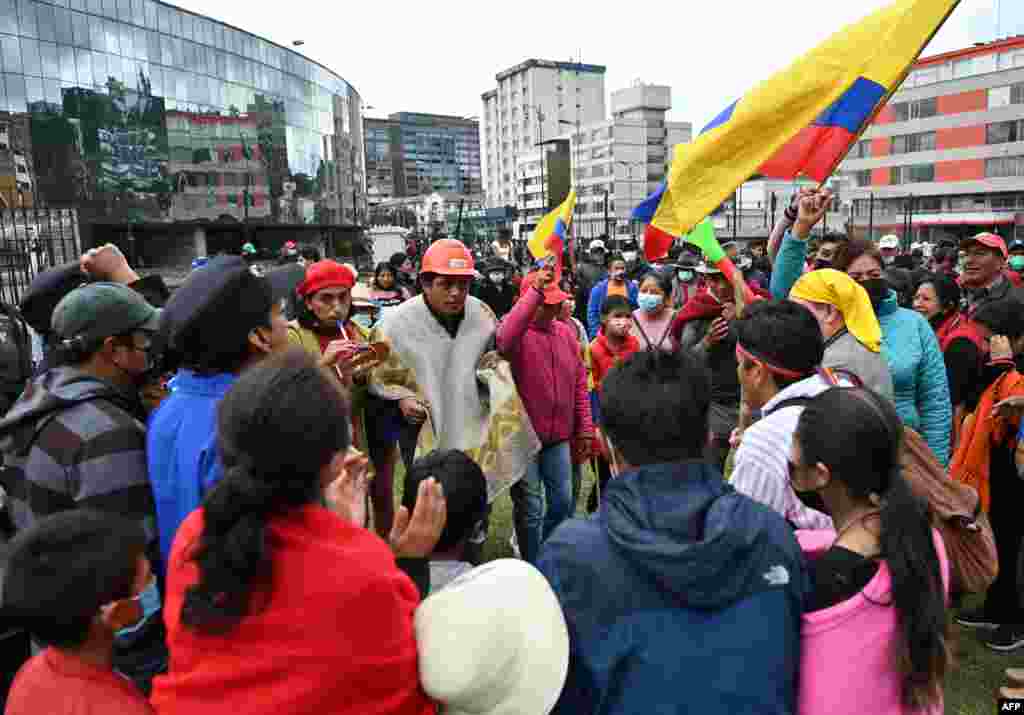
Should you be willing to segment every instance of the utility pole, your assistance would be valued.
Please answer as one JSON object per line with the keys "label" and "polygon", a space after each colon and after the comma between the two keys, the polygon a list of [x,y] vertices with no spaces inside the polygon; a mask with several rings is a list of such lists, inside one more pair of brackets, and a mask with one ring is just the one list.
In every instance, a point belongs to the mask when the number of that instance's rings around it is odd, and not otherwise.
{"label": "utility pole", "polygon": [[607,236],[609,233],[609,193],[606,188],[604,191],[604,234]]}
{"label": "utility pole", "polygon": [[872,190],[869,197],[869,222],[867,240],[873,240],[874,222],[874,211],[875,195]]}

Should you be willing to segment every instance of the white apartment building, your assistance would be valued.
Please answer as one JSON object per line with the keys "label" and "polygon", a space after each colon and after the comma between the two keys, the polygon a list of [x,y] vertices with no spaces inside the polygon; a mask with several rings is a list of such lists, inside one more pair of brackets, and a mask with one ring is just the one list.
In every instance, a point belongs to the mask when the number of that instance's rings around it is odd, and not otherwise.
{"label": "white apartment building", "polygon": [[[632,210],[665,179],[675,145],[691,142],[693,126],[688,122],[671,122],[664,119],[671,105],[671,87],[638,83],[612,93],[612,117],[561,132],[556,138],[569,141],[572,166],[572,184],[576,189],[578,198],[573,220],[576,236],[585,239],[595,238],[603,233],[624,238],[634,233],[629,221]],[[547,179],[548,169],[542,165],[540,149],[534,148],[516,155],[516,206],[520,212],[515,236],[525,236],[548,209],[544,202],[542,189]],[[607,224],[604,216],[607,199]]]}
{"label": "white apartment building", "polygon": [[571,126],[584,125],[603,120],[606,116],[604,75],[606,70],[604,66],[579,63],[529,59],[496,75],[497,88],[482,94],[481,137],[484,190],[488,207],[516,205],[515,155],[533,149],[541,141],[561,135]]}

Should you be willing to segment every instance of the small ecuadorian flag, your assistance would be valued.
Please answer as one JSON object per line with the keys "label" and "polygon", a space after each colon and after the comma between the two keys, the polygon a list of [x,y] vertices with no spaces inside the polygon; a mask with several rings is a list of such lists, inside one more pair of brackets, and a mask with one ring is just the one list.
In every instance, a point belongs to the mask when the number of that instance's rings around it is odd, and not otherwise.
{"label": "small ecuadorian flag", "polygon": [[645,236],[645,252],[650,260],[653,252],[646,249],[646,242],[653,236],[656,249],[687,232],[720,205],[743,182],[755,174],[788,179],[802,175],[824,182],[869,122],[901,84],[913,63],[961,0],[898,0],[839,32],[777,74],[761,83],[714,118],[691,144],[677,145],[668,179],[634,211],[634,218],[650,224]]}
{"label": "small ecuadorian flag", "polygon": [[576,194],[573,188],[561,205],[541,219],[528,242],[527,246],[534,258],[541,259],[551,255],[555,255],[555,268],[556,280],[560,282],[567,235],[576,202]]}

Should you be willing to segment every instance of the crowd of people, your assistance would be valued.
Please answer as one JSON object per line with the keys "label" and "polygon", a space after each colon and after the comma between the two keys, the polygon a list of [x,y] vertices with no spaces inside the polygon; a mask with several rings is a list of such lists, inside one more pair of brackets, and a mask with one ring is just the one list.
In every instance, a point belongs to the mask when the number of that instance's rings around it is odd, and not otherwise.
{"label": "crowd of people", "polygon": [[[456,239],[438,239],[419,257],[400,252],[362,278],[353,266],[314,255],[257,271],[253,247],[205,261],[172,293],[156,278],[140,279],[113,244],[91,249],[78,263],[37,276],[21,305],[44,347],[44,360],[0,422],[3,551],[0,604],[6,713],[438,713],[600,715],[645,713],[942,713],[951,615],[999,652],[1024,648],[1019,497],[1024,496],[1024,293],[1024,246],[985,232],[955,244],[902,251],[895,236],[875,241],[815,230],[833,200],[828,189],[799,191],[766,243],[723,246],[750,290],[682,243],[653,264],[627,260],[596,239],[573,266],[545,258],[521,270],[506,234],[480,259]],[[1000,568],[979,610],[962,609],[956,549],[946,541],[927,500],[904,475],[906,440],[918,437],[938,471],[974,490],[980,523],[991,524]],[[515,558],[484,562],[496,498],[511,496]],[[587,468],[595,477],[582,517],[575,517]]]}

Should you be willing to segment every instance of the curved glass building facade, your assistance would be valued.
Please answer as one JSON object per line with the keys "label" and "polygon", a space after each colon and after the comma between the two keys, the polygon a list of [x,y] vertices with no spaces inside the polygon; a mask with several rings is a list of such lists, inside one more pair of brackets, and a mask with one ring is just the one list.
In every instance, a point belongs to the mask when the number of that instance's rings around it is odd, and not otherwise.
{"label": "curved glass building facade", "polygon": [[184,224],[246,225],[259,235],[259,227],[310,226],[352,228],[365,220],[365,184],[361,102],[358,93],[342,77],[295,52],[244,31],[173,6],[149,0],[0,0],[0,208],[76,209],[85,234],[88,225],[106,227],[89,244],[118,231],[133,231],[133,239]]}

